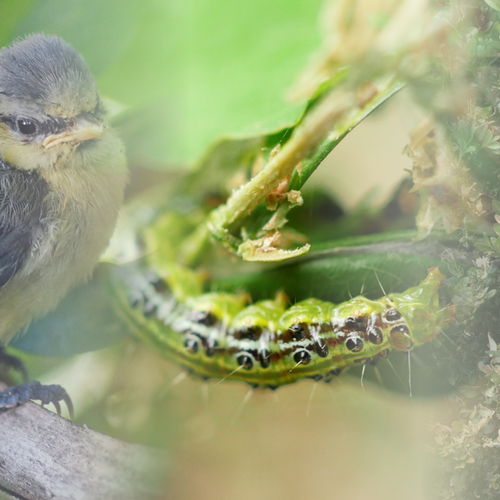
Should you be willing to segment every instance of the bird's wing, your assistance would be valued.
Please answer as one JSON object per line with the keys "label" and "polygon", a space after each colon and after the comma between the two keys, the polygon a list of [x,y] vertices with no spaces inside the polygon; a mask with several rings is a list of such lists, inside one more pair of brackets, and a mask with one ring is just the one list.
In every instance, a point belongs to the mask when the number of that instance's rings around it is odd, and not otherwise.
{"label": "bird's wing", "polygon": [[4,286],[22,267],[32,252],[36,236],[43,230],[43,222],[45,217],[44,200],[48,192],[48,185],[37,173],[24,171],[14,167],[0,158],[0,288]]}

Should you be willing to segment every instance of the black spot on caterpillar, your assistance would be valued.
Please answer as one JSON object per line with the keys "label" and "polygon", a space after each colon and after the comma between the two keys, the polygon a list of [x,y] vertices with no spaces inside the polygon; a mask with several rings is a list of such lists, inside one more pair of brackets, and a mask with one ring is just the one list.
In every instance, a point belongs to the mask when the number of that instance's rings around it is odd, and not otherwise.
{"label": "black spot on caterpillar", "polygon": [[438,290],[444,275],[436,268],[431,268],[427,277],[417,286],[400,293],[392,293],[375,301],[359,296],[338,305],[312,298],[297,303],[287,308],[282,296],[246,305],[246,296],[223,293],[209,293],[190,298],[184,302],[177,302],[166,283],[149,269],[146,273],[138,267],[126,266],[114,288],[118,308],[137,335],[164,355],[205,379],[209,378],[244,381],[254,386],[273,388],[307,378],[328,382],[343,369],[349,366],[368,363],[375,364],[379,358],[388,356],[391,350],[408,351],[433,339],[450,316],[439,306]]}

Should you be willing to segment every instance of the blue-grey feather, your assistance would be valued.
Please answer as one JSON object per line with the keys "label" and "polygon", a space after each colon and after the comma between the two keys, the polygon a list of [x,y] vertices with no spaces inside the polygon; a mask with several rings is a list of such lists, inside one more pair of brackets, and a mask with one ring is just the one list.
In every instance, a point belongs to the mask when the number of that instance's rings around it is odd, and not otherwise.
{"label": "blue-grey feather", "polygon": [[64,105],[64,100],[70,97],[71,101],[75,101],[75,96],[79,96],[81,100],[95,97],[97,93],[94,79],[81,55],[67,43],[55,36],[48,36],[41,34],[35,34],[4,48],[0,52],[0,101],[2,95],[24,100],[47,102]]}

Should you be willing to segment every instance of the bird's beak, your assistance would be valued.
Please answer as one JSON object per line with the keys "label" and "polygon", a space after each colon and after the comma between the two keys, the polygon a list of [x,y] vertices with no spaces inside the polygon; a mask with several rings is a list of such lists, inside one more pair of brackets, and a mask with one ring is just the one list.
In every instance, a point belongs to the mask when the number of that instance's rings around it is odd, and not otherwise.
{"label": "bird's beak", "polygon": [[104,128],[102,124],[96,121],[91,120],[87,118],[79,117],[74,126],[63,132],[58,134],[52,134],[48,136],[43,140],[42,144],[47,150],[59,144],[69,142],[78,143],[86,140],[98,138],[102,135]]}

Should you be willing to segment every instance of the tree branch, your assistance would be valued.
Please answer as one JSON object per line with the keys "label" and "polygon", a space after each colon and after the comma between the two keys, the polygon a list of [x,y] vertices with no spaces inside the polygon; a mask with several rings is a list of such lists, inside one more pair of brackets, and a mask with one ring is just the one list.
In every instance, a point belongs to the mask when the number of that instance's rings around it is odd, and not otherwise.
{"label": "tree branch", "polygon": [[123,442],[75,424],[54,414],[33,403],[29,402],[21,406],[0,412],[0,497],[25,500],[96,500],[100,499],[115,500],[158,499],[162,497],[161,483],[167,469],[167,458],[165,452],[140,445]]}

